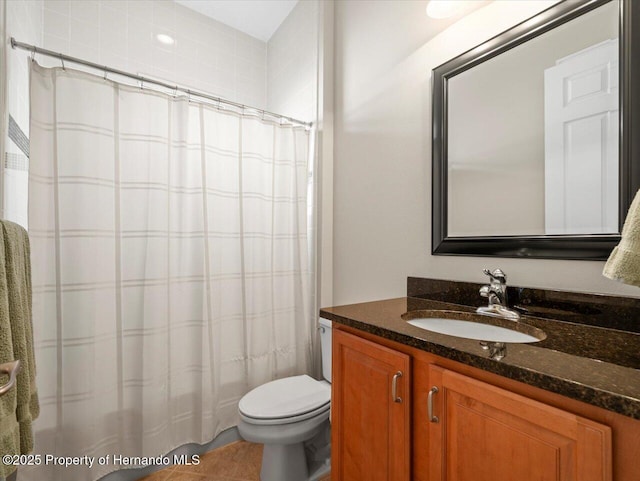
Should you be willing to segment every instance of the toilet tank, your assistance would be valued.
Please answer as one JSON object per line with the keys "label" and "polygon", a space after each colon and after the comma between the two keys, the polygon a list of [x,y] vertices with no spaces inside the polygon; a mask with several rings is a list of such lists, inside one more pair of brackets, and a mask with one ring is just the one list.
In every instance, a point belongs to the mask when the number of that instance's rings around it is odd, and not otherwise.
{"label": "toilet tank", "polygon": [[322,365],[323,376],[326,381],[331,382],[332,351],[332,322],[323,318],[319,318],[319,326],[321,347]]}

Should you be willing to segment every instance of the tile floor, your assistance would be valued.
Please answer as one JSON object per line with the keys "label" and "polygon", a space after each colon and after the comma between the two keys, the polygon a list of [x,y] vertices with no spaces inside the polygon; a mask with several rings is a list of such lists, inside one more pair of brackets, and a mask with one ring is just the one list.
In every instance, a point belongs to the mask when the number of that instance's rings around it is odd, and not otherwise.
{"label": "tile floor", "polygon": [[[238,441],[211,451],[201,456],[199,466],[170,466],[138,481],[259,481],[259,476],[263,445],[250,443],[243,441]],[[330,476],[328,476],[319,481],[330,481]]]}

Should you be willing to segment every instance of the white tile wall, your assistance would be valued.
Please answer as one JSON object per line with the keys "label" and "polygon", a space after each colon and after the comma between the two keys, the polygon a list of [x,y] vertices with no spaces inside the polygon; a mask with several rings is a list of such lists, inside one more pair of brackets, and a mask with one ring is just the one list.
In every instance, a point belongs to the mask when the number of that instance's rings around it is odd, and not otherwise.
{"label": "white tile wall", "polygon": [[308,121],[312,121],[316,118],[317,82],[318,23],[319,7],[318,0],[301,0],[281,25],[268,42],[267,47],[267,109],[271,111]]}
{"label": "white tile wall", "polygon": [[[8,77],[7,82],[7,103],[9,112],[24,131],[28,134],[29,115],[28,100],[29,96],[28,81],[28,52],[9,48],[7,62]],[[42,44],[43,6],[43,0],[7,0],[7,35],[28,43]]]}
{"label": "white tile wall", "polygon": [[[7,0],[7,33],[21,41],[124,70],[149,75],[211,93],[238,102],[305,120],[313,120],[315,116],[319,0],[301,0],[267,44],[230,27],[168,0]],[[21,50],[8,50],[8,107],[11,114],[28,136],[29,124],[28,79],[28,53]],[[155,38],[161,32],[175,38],[175,43],[169,46],[161,44]],[[59,65],[58,60],[37,56],[38,62],[44,65]],[[15,147],[9,142],[6,149],[14,154]]]}
{"label": "white tile wall", "polygon": [[[181,84],[232,100],[261,108],[266,107],[266,43],[168,0],[43,0],[43,47],[120,69],[148,75]],[[160,32],[175,38],[175,43],[169,46],[159,43],[155,38]],[[41,58],[40,63],[55,66],[58,61]]]}
{"label": "white tile wall", "polygon": [[[8,0],[8,33],[21,40],[99,63],[176,82],[239,102],[306,120],[315,118],[318,26],[318,0],[301,0],[267,44],[248,35],[168,0]],[[9,106],[21,126],[28,123],[28,112],[25,52],[13,50],[11,64],[13,85],[10,84]],[[171,46],[162,45],[154,37],[159,33],[167,33],[177,41]],[[58,61],[39,57],[38,62],[47,65],[57,65]],[[18,57],[21,65],[13,67]]]}
{"label": "white tile wall", "polygon": [[[9,113],[14,119],[25,134],[29,135],[29,111],[28,52],[9,48],[7,54],[7,106]],[[42,44],[43,28],[43,0],[7,0],[7,35],[32,44]],[[4,173],[4,183],[2,187],[3,203],[4,210],[1,214],[4,219],[11,220],[27,227],[27,212],[28,178],[26,171],[7,168]],[[22,156],[24,155],[14,143],[7,138],[6,145],[6,153]],[[4,163],[5,153],[1,152],[0,159]]]}

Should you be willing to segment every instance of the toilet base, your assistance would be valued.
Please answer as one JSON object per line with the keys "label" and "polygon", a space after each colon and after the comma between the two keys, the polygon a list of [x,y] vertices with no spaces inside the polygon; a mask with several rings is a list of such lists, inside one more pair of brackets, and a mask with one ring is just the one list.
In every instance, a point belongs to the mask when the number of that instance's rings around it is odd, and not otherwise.
{"label": "toilet base", "polygon": [[267,426],[253,425],[241,420],[238,426],[240,435],[247,441],[264,444],[261,472],[260,477],[261,481],[315,481],[330,471],[330,424],[327,413],[322,416],[299,423],[279,426]]}
{"label": "toilet base", "polygon": [[314,438],[304,443],[309,476],[308,481],[318,481],[330,473],[331,465],[331,430],[330,423],[326,423]]}
{"label": "toilet base", "polygon": [[260,479],[264,481],[316,481],[330,473],[331,440],[330,422],[325,421],[315,436],[308,441],[286,445],[278,444],[265,444]]}
{"label": "toilet base", "polygon": [[307,480],[309,475],[303,442],[288,445],[270,444],[264,445],[263,458],[260,476],[261,481],[300,481]]}

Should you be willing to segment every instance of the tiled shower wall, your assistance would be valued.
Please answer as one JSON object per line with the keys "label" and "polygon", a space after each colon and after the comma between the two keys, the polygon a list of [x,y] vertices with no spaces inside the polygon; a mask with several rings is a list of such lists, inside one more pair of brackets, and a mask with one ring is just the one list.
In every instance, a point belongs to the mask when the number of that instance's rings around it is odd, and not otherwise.
{"label": "tiled shower wall", "polygon": [[[43,23],[43,46],[48,49],[113,67],[178,83],[238,102],[261,108],[266,107],[266,43],[168,0],[44,0]],[[175,39],[174,45],[163,45],[155,39],[158,33],[168,34]],[[60,65],[55,60],[47,64]]]}
{"label": "tiled shower wall", "polygon": [[[168,0],[7,0],[7,33],[18,40],[112,67],[177,83],[248,105],[309,121],[314,120],[317,98],[318,0],[301,0],[267,43]],[[5,156],[4,217],[27,226],[27,154],[9,139]],[[8,56],[8,110],[17,125],[28,138],[29,120],[28,79],[28,52],[10,49]],[[155,38],[161,32],[175,38],[175,43],[169,46],[159,43]],[[36,55],[36,61],[45,66],[59,66],[58,60]]]}
{"label": "tiled shower wall", "polygon": [[[7,55],[7,106],[10,117],[9,137],[6,141],[6,152],[2,153],[4,176],[2,189],[3,201],[3,211],[0,218],[11,220],[27,227],[28,162],[28,145],[18,139],[29,138],[29,94],[27,53],[9,48]],[[43,0],[7,0],[7,34],[25,42],[42,45]]]}
{"label": "tiled shower wall", "polygon": [[[7,35],[18,40],[119,69],[153,77],[180,84],[234,101],[260,108],[266,108],[266,43],[168,0],[7,0]],[[27,228],[28,156],[15,142],[8,140],[3,160],[5,165],[2,218],[14,220]],[[21,131],[29,137],[28,51],[9,49],[7,95],[9,113]],[[166,33],[175,39],[175,44],[168,46],[160,43],[155,39],[158,33]],[[36,60],[44,66],[60,66],[59,60],[36,55]]]}

